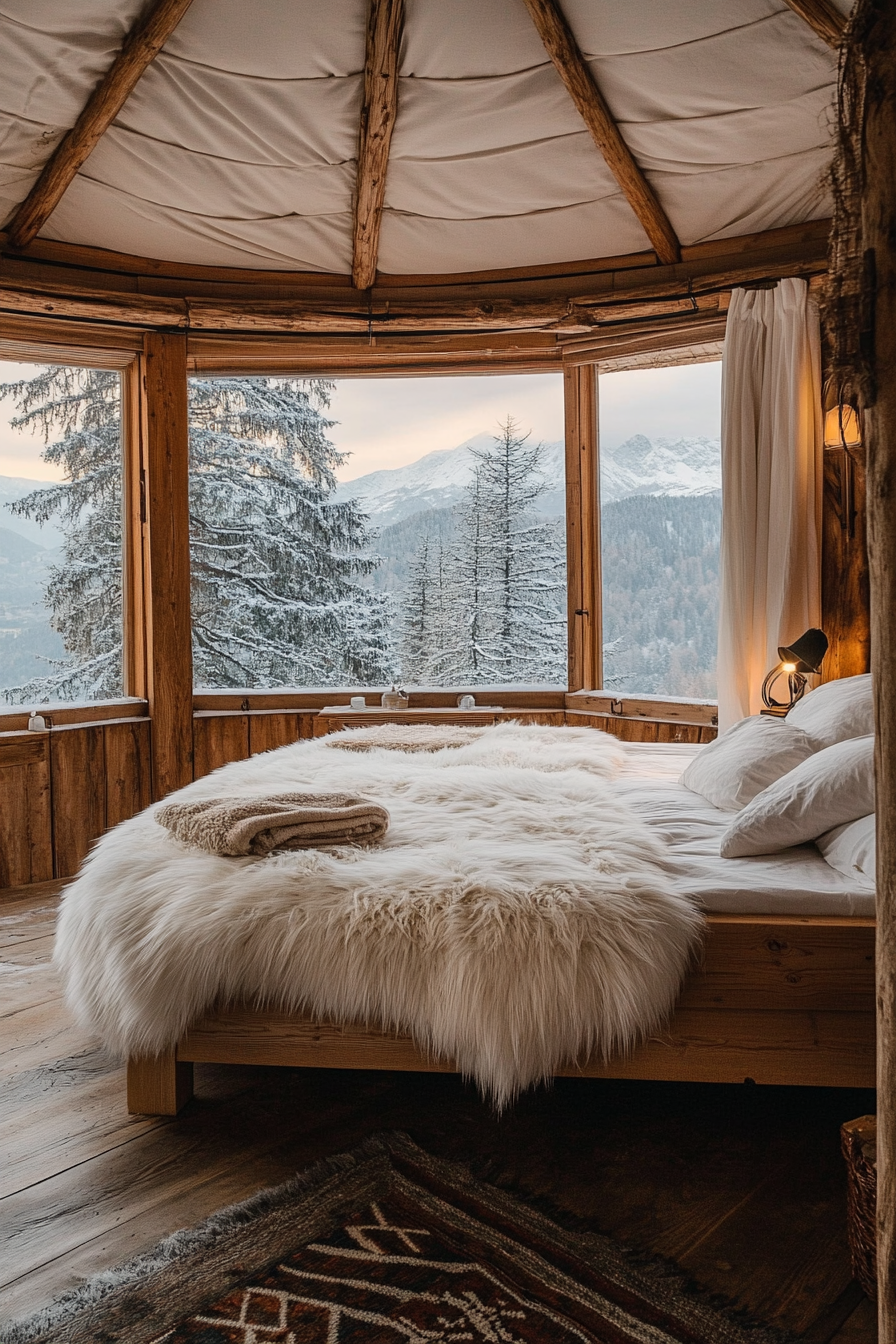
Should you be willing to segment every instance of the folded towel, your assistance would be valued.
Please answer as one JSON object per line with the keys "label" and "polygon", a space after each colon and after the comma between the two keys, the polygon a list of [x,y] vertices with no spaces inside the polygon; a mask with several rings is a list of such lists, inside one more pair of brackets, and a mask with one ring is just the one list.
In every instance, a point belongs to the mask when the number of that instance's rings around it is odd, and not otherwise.
{"label": "folded towel", "polygon": [[211,799],[169,803],[156,812],[156,820],[168,828],[182,842],[222,856],[266,855],[275,849],[321,848],[336,845],[376,843],[384,836],[389,823],[389,814],[384,808],[362,797],[346,794],[283,793],[238,799]]}

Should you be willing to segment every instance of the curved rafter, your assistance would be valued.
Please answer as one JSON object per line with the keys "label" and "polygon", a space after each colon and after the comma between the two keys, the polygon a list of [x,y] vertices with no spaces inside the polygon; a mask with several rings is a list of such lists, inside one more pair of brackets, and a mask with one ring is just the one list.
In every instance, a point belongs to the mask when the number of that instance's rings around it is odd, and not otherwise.
{"label": "curved rafter", "polygon": [[847,22],[846,18],[827,0],[785,0],[789,7],[803,19],[826,44],[835,49],[839,47]]}
{"label": "curved rafter", "polygon": [[626,144],[573,35],[557,0],[524,0],[548,53],[603,157],[647,234],[660,262],[670,264],[680,260],[680,243],[669,219]]}
{"label": "curved rafter", "polygon": [[356,289],[368,289],[373,285],[376,274],[381,222],[391,141],[398,109],[398,62],[403,19],[403,0],[371,0],[368,23],[363,106],[361,120],[353,227],[353,283]]}
{"label": "curved rafter", "polygon": [[159,52],[190,6],[192,0],[157,0],[146,15],[130,31],[118,55],[91,95],[76,122],[59,144],[8,227],[8,245],[21,249],[31,243],[55,209],[81,167],[121,109],[143,73]]}

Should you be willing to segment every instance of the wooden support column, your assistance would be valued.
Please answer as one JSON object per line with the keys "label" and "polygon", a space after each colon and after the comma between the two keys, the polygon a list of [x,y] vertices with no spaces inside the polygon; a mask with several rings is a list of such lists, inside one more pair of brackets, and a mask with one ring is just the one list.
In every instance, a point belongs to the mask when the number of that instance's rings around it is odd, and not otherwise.
{"label": "wooden support column", "polygon": [[599,493],[597,449],[597,374],[595,365],[582,365],[564,370],[566,464],[568,624],[568,690],[573,691],[601,688],[602,680],[602,645]]}
{"label": "wooden support column", "polygon": [[883,1344],[896,1341],[896,643],[893,638],[896,627],[896,252],[893,245],[893,222],[896,217],[896,9],[890,0],[873,0],[861,5],[854,21],[866,66],[863,154],[862,238],[868,288],[874,305],[861,344],[874,376],[873,403],[866,408],[867,467],[872,659],[876,705],[877,833],[878,1188],[877,1197],[879,1301],[879,1338]]}
{"label": "wooden support column", "polygon": [[188,424],[186,338],[185,334],[154,332],[145,336],[143,359],[142,431],[144,463],[145,541],[146,680],[151,725],[153,797],[157,799],[193,780],[189,519],[188,498]]}

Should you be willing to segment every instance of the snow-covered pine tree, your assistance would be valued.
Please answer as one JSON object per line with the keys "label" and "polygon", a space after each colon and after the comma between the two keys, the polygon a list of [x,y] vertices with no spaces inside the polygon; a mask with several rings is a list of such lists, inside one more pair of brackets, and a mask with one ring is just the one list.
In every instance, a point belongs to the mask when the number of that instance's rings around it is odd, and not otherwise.
{"label": "snow-covered pine tree", "polygon": [[36,490],[13,504],[12,511],[43,524],[54,518],[64,537],[62,562],[48,569],[45,597],[52,627],[61,635],[68,658],[46,675],[2,692],[10,702],[113,698],[123,694],[122,649],[122,457],[120,411],[120,378],[117,372],[69,367],[42,367],[34,377],[0,385],[0,397],[11,396],[20,410],[12,426],[40,430],[47,445],[42,459],[64,471],[65,481]]}
{"label": "snow-covered pine tree", "polygon": [[[415,667],[428,672],[428,684],[504,684],[516,682],[566,682],[565,545],[562,522],[537,518],[533,505],[549,484],[539,474],[541,446],[530,446],[509,416],[491,449],[474,451],[475,469],[458,512],[458,527],[446,553],[440,578],[440,613],[437,621],[433,613],[434,578],[431,554],[427,556],[428,614],[425,624],[417,618]],[[414,606],[420,602],[420,570],[416,570],[416,583],[409,586],[404,603],[405,628],[415,620]],[[402,675],[409,681],[418,677],[402,665]]]}
{"label": "snow-covered pine tree", "polygon": [[[192,596],[196,682],[214,687],[382,682],[392,674],[391,625],[387,599],[353,582],[377,565],[368,552],[371,536],[358,505],[329,503],[340,457],[325,433],[332,423],[324,417],[332,384],[319,380],[236,378],[190,381],[190,408]],[[121,489],[120,396],[118,375],[97,370],[48,368],[29,380],[0,386],[0,395],[13,395],[21,411],[13,425],[39,425],[48,443],[44,458],[65,468],[66,481],[33,492],[13,507],[39,522],[55,516],[66,538],[64,563],[50,572],[45,601],[70,657],[67,666],[4,693],[7,699],[103,698],[121,694]]]}
{"label": "snow-covered pine tree", "polygon": [[520,434],[518,424],[509,414],[491,448],[472,452],[477,461],[477,499],[483,522],[481,541],[484,581],[481,588],[482,609],[477,652],[477,679],[493,683],[520,682],[566,682],[565,546],[562,531],[556,522],[537,519],[532,508],[549,483],[539,474],[542,445],[528,445],[529,433]]}
{"label": "snow-covered pine tree", "polygon": [[223,378],[191,381],[190,400],[192,602],[195,682],[204,686],[367,685],[385,682],[394,673],[389,598],[355,582],[376,567],[366,517],[355,500],[337,504],[328,498],[335,487],[334,471],[342,459],[325,432],[333,423],[324,417],[333,385],[327,381],[266,378]]}

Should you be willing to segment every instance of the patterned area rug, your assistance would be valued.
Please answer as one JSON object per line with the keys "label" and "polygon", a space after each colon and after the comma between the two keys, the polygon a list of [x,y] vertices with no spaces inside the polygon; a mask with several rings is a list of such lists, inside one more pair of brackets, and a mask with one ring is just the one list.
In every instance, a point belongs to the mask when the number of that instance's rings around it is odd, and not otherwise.
{"label": "patterned area rug", "polygon": [[147,1256],[100,1276],[33,1319],[10,1326],[0,1336],[6,1344],[114,1344],[432,1344],[781,1344],[781,1333],[741,1325],[685,1292],[669,1268],[642,1263],[605,1237],[566,1231],[516,1199],[473,1179],[464,1168],[432,1158],[403,1135],[387,1135],[322,1164],[288,1184],[222,1211],[196,1228],[170,1236]]}

